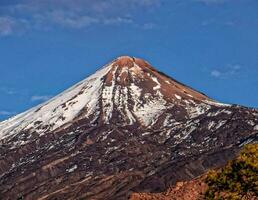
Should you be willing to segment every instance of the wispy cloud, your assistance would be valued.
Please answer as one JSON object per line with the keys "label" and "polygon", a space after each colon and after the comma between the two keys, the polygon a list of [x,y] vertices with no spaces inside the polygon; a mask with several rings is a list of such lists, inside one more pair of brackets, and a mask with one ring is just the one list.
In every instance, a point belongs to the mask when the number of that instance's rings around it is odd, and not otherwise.
{"label": "wispy cloud", "polygon": [[133,20],[132,19],[127,17],[128,18],[124,17],[118,17],[114,18],[104,19],[103,22],[105,25],[112,25],[127,24],[132,24],[133,22]]}
{"label": "wispy cloud", "polygon": [[212,70],[211,72],[211,76],[215,77],[216,78],[220,77],[222,74],[222,72],[218,70],[214,69],[216,70]]}
{"label": "wispy cloud", "polygon": [[224,26],[231,27],[236,25],[238,23],[234,20],[230,20],[232,19],[226,20],[220,20],[213,18],[211,19],[206,19],[201,22],[201,25],[205,27],[206,26]]}
{"label": "wispy cloud", "polygon": [[9,35],[13,33],[13,31],[15,23],[11,18],[7,17],[0,17],[0,35],[3,36]]}
{"label": "wispy cloud", "polygon": [[0,36],[7,36],[19,33],[27,28],[27,21],[24,19],[16,19],[12,17],[8,16],[0,16]]}
{"label": "wispy cloud", "polygon": [[52,96],[48,95],[35,95],[31,97],[31,101],[45,101],[49,100]]}
{"label": "wispy cloud", "polygon": [[59,27],[75,29],[84,29],[90,26],[98,24],[99,25],[108,25],[135,24],[133,18],[130,14],[138,8],[152,8],[158,6],[161,0],[94,0],[96,1],[88,0],[24,0],[19,3],[13,4],[8,4],[1,8],[0,21],[0,36],[7,36],[16,33],[18,27],[23,28],[25,23],[27,28],[31,29],[50,30]]}
{"label": "wispy cloud", "polygon": [[0,110],[0,116],[8,116],[16,114],[15,112],[6,111],[2,110],[1,112]]}
{"label": "wispy cloud", "polygon": [[[65,12],[64,10],[56,10],[58,11],[54,11],[45,13],[45,15],[36,15],[38,21],[40,18],[40,22],[44,22],[44,23],[60,25],[60,26],[65,27],[78,29],[82,28],[87,27],[93,24],[99,23],[99,20],[96,18],[89,16],[72,12],[68,12],[70,11]],[[38,23],[39,23],[39,21],[35,22]]]}
{"label": "wispy cloud", "polygon": [[0,88],[0,92],[1,92],[8,95],[12,95],[17,94],[17,91],[16,91],[12,88],[7,87],[3,86],[1,87]]}
{"label": "wispy cloud", "polygon": [[228,78],[238,74],[240,71],[242,67],[241,66],[241,65],[236,64],[238,65],[227,65],[223,68],[217,69],[212,69],[210,73],[211,76],[215,78]]}
{"label": "wispy cloud", "polygon": [[6,95],[16,95],[23,96],[28,95],[28,90],[26,89],[21,89],[15,88],[8,86],[0,86],[0,93]]}
{"label": "wispy cloud", "polygon": [[226,2],[230,0],[194,0],[194,1],[206,4],[206,5],[217,4],[221,4]]}
{"label": "wispy cloud", "polygon": [[151,30],[157,27],[157,25],[153,23],[147,23],[143,24],[142,28],[146,30]]}

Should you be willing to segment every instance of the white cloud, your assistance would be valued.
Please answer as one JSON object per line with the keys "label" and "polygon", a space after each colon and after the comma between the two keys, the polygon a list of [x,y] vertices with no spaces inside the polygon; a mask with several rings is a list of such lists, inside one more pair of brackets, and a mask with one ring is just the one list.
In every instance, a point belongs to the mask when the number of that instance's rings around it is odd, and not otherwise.
{"label": "white cloud", "polygon": [[8,17],[0,17],[0,36],[5,36],[13,34],[14,30],[14,28],[16,25],[16,23],[12,18]]}
{"label": "white cloud", "polygon": [[50,13],[48,13],[44,16],[43,14],[42,19],[48,20],[50,23],[52,22],[58,25],[60,25],[64,27],[68,27],[77,29],[87,27],[93,24],[99,23],[99,20],[96,18],[85,15],[81,15],[74,12],[67,12],[59,10],[60,11],[54,11]]}
{"label": "white cloud", "polygon": [[13,17],[7,16],[0,16],[0,36],[7,36],[15,34],[19,34],[20,33],[26,29],[27,29],[28,25],[28,24],[27,20],[23,19],[17,19]]}
{"label": "white cloud", "polygon": [[223,68],[219,69],[215,69],[211,70],[210,75],[215,78],[226,78],[231,77],[238,74],[242,67],[240,66],[242,65],[235,64],[237,65],[233,65],[229,64],[231,65],[227,65]]}
{"label": "white cloud", "polygon": [[57,25],[65,28],[80,29],[86,28],[95,24],[95,25],[99,24],[100,25],[114,25],[129,24],[133,24],[133,20],[129,17],[112,17],[108,18],[104,17],[94,17],[74,12],[66,12],[62,11],[58,10],[60,11],[55,11],[47,13],[44,14],[46,15],[39,14],[34,16],[35,18],[35,25],[38,27],[42,27],[45,23],[45,26]]}
{"label": "white cloud", "polygon": [[45,101],[49,100],[52,96],[48,95],[40,95],[42,96],[38,95],[35,95],[31,97],[31,101]]}
{"label": "white cloud", "polygon": [[129,24],[133,23],[133,20],[129,18],[115,17],[117,18],[114,18],[104,19],[103,22],[105,25],[114,25],[125,24]]}
{"label": "white cloud", "polygon": [[222,73],[220,71],[216,70],[212,70],[211,72],[211,76],[216,77],[216,78],[220,77]]}
{"label": "white cloud", "polygon": [[161,0],[93,0],[43,0],[45,1],[39,0],[24,0],[24,1],[13,6],[12,7],[11,9],[15,11],[25,11],[25,10],[30,12],[34,11],[36,12],[40,11],[53,10],[71,10],[79,12],[80,11],[85,11],[89,13],[90,11],[95,12],[104,13],[117,11],[122,9],[123,13],[125,8],[126,10],[131,9],[137,7],[144,7],[155,6],[159,5],[160,1]]}
{"label": "white cloud", "polygon": [[6,17],[0,21],[0,35],[9,35],[15,32],[17,28],[16,24],[21,24],[23,21],[27,23],[30,29],[45,30],[49,30],[54,29],[59,26],[59,27],[75,29],[84,29],[95,24],[104,25],[114,25],[129,24],[133,25],[134,23],[133,17],[127,17],[138,8],[144,8],[144,9],[156,7],[160,2],[160,0],[93,0],[43,0],[24,0],[17,4],[12,4],[4,8]]}

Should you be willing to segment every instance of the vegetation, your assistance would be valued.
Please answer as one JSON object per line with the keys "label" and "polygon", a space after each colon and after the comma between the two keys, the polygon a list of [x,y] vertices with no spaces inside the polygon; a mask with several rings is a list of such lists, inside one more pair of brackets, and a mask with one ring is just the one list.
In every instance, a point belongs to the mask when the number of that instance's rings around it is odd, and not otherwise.
{"label": "vegetation", "polygon": [[247,145],[236,159],[230,162],[224,167],[218,170],[213,170],[209,172],[205,181],[208,185],[208,188],[205,194],[204,200],[240,200],[247,199],[245,200],[254,199],[258,199],[258,144],[251,144]]}

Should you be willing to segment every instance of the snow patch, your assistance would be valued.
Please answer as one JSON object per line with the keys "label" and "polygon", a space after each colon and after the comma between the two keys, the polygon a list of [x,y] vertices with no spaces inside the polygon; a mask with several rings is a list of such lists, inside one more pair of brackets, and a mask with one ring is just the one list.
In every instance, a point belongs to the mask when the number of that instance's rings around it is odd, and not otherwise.
{"label": "snow patch", "polygon": [[108,66],[101,69],[94,74],[85,79],[57,96],[42,104],[31,109],[26,112],[20,114],[0,123],[0,139],[15,135],[21,131],[27,130],[31,129],[41,134],[47,131],[45,130],[54,130],[67,123],[73,120],[80,112],[83,108],[87,108],[87,113],[85,117],[89,117],[91,115],[95,113],[96,109],[98,109],[98,99],[101,94],[101,88],[103,84],[102,78],[107,74],[111,67],[112,66]]}
{"label": "snow patch", "polygon": [[221,103],[215,101],[207,100],[202,101],[211,105],[222,107],[229,107],[233,105],[229,104]]}
{"label": "snow patch", "polygon": [[183,99],[182,98],[182,97],[176,94],[175,93],[175,97],[179,100]]}
{"label": "snow patch", "polygon": [[210,108],[211,107],[205,104],[195,104],[195,106],[189,105],[188,104],[186,108],[189,116],[189,118],[194,118],[199,116],[203,114],[209,110]]}
{"label": "snow patch", "polygon": [[209,130],[214,127],[216,123],[214,121],[210,121],[212,122],[209,122],[208,127]]}
{"label": "snow patch", "polygon": [[216,125],[215,129],[219,129],[221,127],[226,124],[227,120],[223,120],[219,121],[220,122]]}
{"label": "snow patch", "polygon": [[166,102],[166,101],[162,99],[155,99],[147,101],[142,107],[141,107],[136,110],[138,111],[135,111],[135,114],[140,121],[146,126],[152,125],[156,120],[158,117],[159,116],[163,113],[166,108],[165,104]]}
{"label": "snow patch", "polygon": [[152,77],[152,80],[156,83],[158,84],[154,87],[153,86],[153,90],[157,90],[161,88],[161,85],[156,77]]}
{"label": "snow patch", "polygon": [[79,166],[75,165],[70,168],[68,169],[65,170],[70,173],[76,170],[78,167]]}
{"label": "snow patch", "polygon": [[115,74],[117,70],[117,66],[116,66],[112,73],[112,81],[111,86],[105,86],[102,93],[102,101],[103,109],[104,119],[104,123],[108,124],[110,119],[112,118],[113,109],[114,109],[113,95],[115,87]]}

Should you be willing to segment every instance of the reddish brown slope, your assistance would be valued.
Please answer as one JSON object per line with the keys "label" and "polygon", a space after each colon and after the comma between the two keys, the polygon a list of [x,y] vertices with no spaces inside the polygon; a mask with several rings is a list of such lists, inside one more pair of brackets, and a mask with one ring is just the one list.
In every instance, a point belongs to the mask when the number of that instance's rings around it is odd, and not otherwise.
{"label": "reddish brown slope", "polygon": [[201,198],[207,187],[208,186],[204,183],[203,178],[199,178],[199,179],[192,180],[187,182],[178,182],[175,187],[173,187],[169,188],[166,192],[160,193],[133,193],[130,198],[130,200],[198,200]]}

